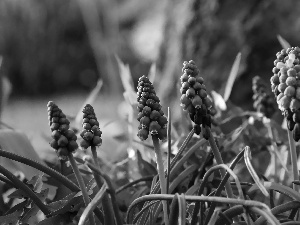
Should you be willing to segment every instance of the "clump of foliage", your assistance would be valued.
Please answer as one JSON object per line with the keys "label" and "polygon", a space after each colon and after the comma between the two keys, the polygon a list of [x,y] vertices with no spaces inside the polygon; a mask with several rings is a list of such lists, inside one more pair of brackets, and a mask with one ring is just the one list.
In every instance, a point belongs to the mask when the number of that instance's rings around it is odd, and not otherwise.
{"label": "clump of foliage", "polygon": [[[128,158],[112,170],[125,172],[126,182],[120,185],[120,178],[112,173],[108,173],[101,160],[101,154],[102,132],[92,104],[86,104],[82,111],[82,131],[75,129],[62,111],[54,102],[49,102],[47,106],[52,139],[50,145],[56,151],[61,166],[57,170],[28,158],[0,149],[0,156],[26,164],[43,172],[24,181],[0,165],[0,180],[5,183],[1,191],[13,190],[8,198],[16,201],[1,201],[2,207],[0,219],[2,224],[92,224],[193,224],[258,224],[298,224],[298,211],[300,206],[299,181],[295,141],[299,140],[297,134],[298,96],[298,48],[289,48],[277,54],[278,58],[275,62],[274,75],[271,79],[272,90],[287,121],[288,136],[284,130],[272,117],[276,109],[265,85],[257,77],[253,79],[254,107],[257,111],[245,111],[222,98],[219,94],[209,91],[194,61],[184,61],[181,77],[180,102],[184,110],[181,118],[172,118],[170,107],[165,117],[159,98],[156,94],[152,76],[142,76],[139,80],[136,94],[128,69],[119,61],[125,91],[124,96],[130,109],[128,113]],[[43,184],[55,181],[57,189],[54,198],[50,198],[48,188]],[[179,135],[173,124],[179,122],[190,132]],[[132,119],[136,115],[139,125]],[[272,161],[265,163],[271,155]],[[290,156],[285,156],[288,148]],[[292,162],[290,166],[289,157]]]}

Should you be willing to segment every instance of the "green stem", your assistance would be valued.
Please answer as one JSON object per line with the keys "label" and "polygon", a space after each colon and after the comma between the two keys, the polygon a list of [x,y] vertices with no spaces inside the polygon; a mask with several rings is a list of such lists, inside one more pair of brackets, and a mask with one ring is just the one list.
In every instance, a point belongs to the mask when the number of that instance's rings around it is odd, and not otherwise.
{"label": "green stem", "polygon": [[167,188],[166,193],[169,194],[170,177],[170,169],[171,153],[171,116],[170,107],[168,107],[168,118],[167,133],[168,147],[167,168]]}
{"label": "green stem", "polygon": [[[78,183],[82,192],[83,198],[86,207],[89,203],[90,202],[86,187],[84,182],[77,165],[72,153],[69,153],[68,156],[69,160],[75,175]],[[91,225],[95,225],[95,222],[93,214],[92,213],[89,217],[89,220]]]}
{"label": "green stem", "polygon": [[[104,218],[105,224],[114,224],[114,220],[115,216],[113,211],[111,202],[107,193],[106,191],[102,199],[102,203],[104,214]],[[95,146],[91,146],[91,149],[93,157],[96,167],[100,169],[100,168],[97,155],[97,151]],[[103,186],[104,183],[99,175],[94,171],[93,170],[93,174],[99,189]]]}
{"label": "green stem", "polygon": [[[97,206],[98,205],[100,204],[103,197],[106,192],[107,185],[102,185],[102,186],[98,192],[89,204],[84,210],[84,211],[81,216],[79,221],[78,225],[84,225],[87,219],[92,213]],[[107,224],[106,222],[105,224]]]}
{"label": "green stem", "polygon": [[79,187],[66,177],[61,174],[55,170],[49,167],[43,165],[38,162],[19,155],[7,151],[1,150],[0,151],[0,156],[16,161],[17,161],[41,171],[55,179],[64,185],[71,190],[71,191],[76,192],[80,191]]}
{"label": "green stem", "polygon": [[[271,146],[271,162],[270,164],[272,169],[272,164],[274,168],[274,171],[272,171],[271,176],[273,176],[275,183],[277,180],[278,169],[277,166],[277,160],[275,151],[277,151],[277,147],[275,143],[273,133],[270,122],[266,123],[267,128],[269,137],[270,138],[272,143]],[[271,168],[267,168],[269,169]],[[266,170],[268,171],[270,170]]]}
{"label": "green stem", "polygon": [[108,187],[111,198],[111,202],[114,210],[115,212],[116,219],[117,225],[123,225],[123,223],[121,217],[119,213],[115,191],[109,177],[105,174],[102,173],[96,166],[91,163],[87,161],[86,162],[88,167],[93,171],[100,175],[105,181]]}
{"label": "green stem", "polygon": [[[293,172],[293,180],[299,180],[298,168],[297,163],[297,155],[296,150],[295,143],[292,136],[292,132],[288,130],[287,129],[289,142],[290,148],[291,160]],[[293,184],[293,189],[297,191],[297,189],[298,189],[296,184]]]}
{"label": "green stem", "polygon": [[[206,127],[207,130],[208,128],[209,136],[209,142],[213,152],[214,156],[218,165],[223,164],[225,163],[223,161],[221,155],[218,148],[216,144],[212,133],[209,127]],[[228,198],[233,198],[233,192],[229,182],[228,180],[225,184],[225,187]],[[225,176],[226,172],[224,170],[220,170],[220,171],[222,178],[222,180]]]}
{"label": "green stem", "polygon": [[[160,182],[161,190],[161,194],[167,194],[167,190],[165,189],[167,188],[166,181],[163,164],[161,151],[158,138],[157,136],[153,135],[152,137],[154,148],[156,154],[158,173]],[[164,219],[165,225],[169,225],[168,212],[167,201],[162,201],[164,214]]]}
{"label": "green stem", "polygon": [[6,177],[13,183],[14,183],[16,187],[26,193],[31,199],[40,209],[46,216],[51,212],[46,206],[32,190],[25,184],[21,181],[9,171],[0,165],[0,173],[1,173]]}

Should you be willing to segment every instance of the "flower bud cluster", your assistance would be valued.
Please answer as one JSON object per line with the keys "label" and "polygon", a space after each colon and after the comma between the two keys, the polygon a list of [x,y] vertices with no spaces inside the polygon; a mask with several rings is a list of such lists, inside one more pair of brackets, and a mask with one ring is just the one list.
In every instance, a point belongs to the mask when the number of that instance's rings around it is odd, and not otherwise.
{"label": "flower bud cluster", "polygon": [[140,123],[139,130],[137,135],[142,141],[148,139],[149,133],[152,135],[156,135],[161,140],[165,140],[167,136],[167,124],[168,122],[161,108],[160,101],[155,92],[153,85],[145,75],[139,78],[137,90],[138,98],[137,97],[138,104],[137,108],[139,112],[138,116],[138,120]]}
{"label": "flower bud cluster", "polygon": [[212,101],[208,97],[205,84],[204,86],[204,80],[199,74],[199,70],[196,65],[194,61],[190,60],[190,62],[184,61],[182,70],[183,74],[180,79],[181,79],[181,87],[180,91],[182,95],[180,101],[182,106],[184,110],[188,111],[191,119],[195,124],[194,129],[195,129],[195,133],[199,135],[201,132],[201,124],[203,131],[203,137],[207,139],[209,138],[209,133],[206,129],[206,127],[211,127],[211,114],[210,110],[212,106]]}
{"label": "flower bud cluster", "polygon": [[252,89],[254,94],[253,97],[254,102],[253,107],[259,112],[263,113],[267,118],[271,118],[272,116],[276,111],[277,105],[274,99],[274,96],[272,96],[268,93],[266,84],[264,82],[259,76],[255,76],[252,80]]}
{"label": "flower bud cluster", "polygon": [[80,141],[80,146],[84,149],[86,149],[91,146],[100,146],[102,143],[102,139],[101,137],[102,133],[99,127],[99,123],[95,114],[93,107],[89,104],[87,104],[84,108],[82,112],[83,112],[83,121],[82,125],[83,129],[80,135],[83,138],[81,142]]}
{"label": "flower bud cluster", "polygon": [[296,142],[300,139],[300,47],[291,47],[293,48],[284,49],[276,54],[277,58],[274,62],[273,75],[270,80],[272,85],[271,86],[276,98],[279,108],[287,120],[287,125],[289,130],[293,132],[293,136]]}
{"label": "flower bud cluster", "polygon": [[60,159],[64,160],[67,158],[68,154],[74,151],[78,148],[78,145],[76,141],[77,137],[73,130],[69,129],[69,125],[70,123],[66,116],[62,111],[54,102],[50,101],[49,101],[47,105],[48,109],[48,116],[50,128],[52,132],[52,134],[51,135],[53,139],[50,143],[51,147],[55,149],[57,154]]}

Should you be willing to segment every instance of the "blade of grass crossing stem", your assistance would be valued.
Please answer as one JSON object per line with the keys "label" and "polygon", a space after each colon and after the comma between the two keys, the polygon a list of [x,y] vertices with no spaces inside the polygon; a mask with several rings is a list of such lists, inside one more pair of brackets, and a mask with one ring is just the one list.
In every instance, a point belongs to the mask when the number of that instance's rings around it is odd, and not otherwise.
{"label": "blade of grass crossing stem", "polygon": [[[227,171],[226,174],[224,178],[223,178],[216,191],[214,196],[220,196],[220,195],[225,184],[229,178],[230,175]],[[232,170],[234,169],[237,164],[241,159],[244,155],[245,147],[234,159],[231,164],[229,168]],[[208,223],[210,218],[213,214],[214,210],[215,212],[216,203],[212,203],[207,214],[207,216],[205,220],[204,224],[206,224]]]}
{"label": "blade of grass crossing stem", "polygon": [[248,170],[253,179],[259,188],[266,197],[269,197],[269,193],[268,192],[264,186],[261,182],[251,163],[251,154],[249,146],[245,147],[244,156],[245,163]]}
{"label": "blade of grass crossing stem", "polygon": [[[163,164],[162,156],[158,138],[157,136],[153,135],[152,138],[155,152],[156,156],[158,173],[160,182],[161,190],[161,194],[166,194],[166,187],[167,189],[165,175]],[[165,225],[169,225],[168,212],[167,201],[163,201],[162,203],[163,205],[164,219]]]}
{"label": "blade of grass crossing stem", "polygon": [[231,69],[229,76],[227,80],[226,87],[225,85],[224,98],[225,102],[229,99],[232,89],[233,85],[238,73],[241,59],[241,53],[239,52],[236,57]]}
{"label": "blade of grass crossing stem", "polygon": [[291,47],[291,46],[281,35],[277,35],[277,38],[283,49],[287,49]]}
{"label": "blade of grass crossing stem", "polygon": [[99,79],[96,86],[95,87],[90,93],[88,97],[86,99],[83,105],[80,109],[80,110],[77,114],[75,119],[75,123],[77,126],[81,126],[80,125],[82,118],[82,114],[83,114],[81,110],[86,104],[92,104],[96,101],[95,100],[103,85],[103,80],[101,79]]}
{"label": "blade of grass crossing stem", "polygon": [[[297,163],[297,156],[295,143],[293,137],[292,131],[288,130],[287,129],[289,142],[290,150],[291,159],[293,174],[293,180],[299,180],[299,175]],[[298,190],[298,189],[297,185],[293,184],[293,186],[294,190]]]}
{"label": "blade of grass crossing stem", "polygon": [[92,200],[85,209],[82,214],[79,221],[78,225],[84,225],[86,221],[89,216],[97,206],[98,205],[100,204],[103,197],[106,191],[107,187],[106,183],[105,185],[104,183],[101,188]]}

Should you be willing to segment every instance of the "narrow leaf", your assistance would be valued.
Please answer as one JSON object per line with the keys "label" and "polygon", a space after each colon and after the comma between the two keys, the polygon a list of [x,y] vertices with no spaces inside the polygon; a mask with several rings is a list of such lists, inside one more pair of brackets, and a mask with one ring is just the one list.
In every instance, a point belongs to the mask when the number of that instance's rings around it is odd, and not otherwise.
{"label": "narrow leaf", "polygon": [[258,187],[266,197],[269,197],[269,193],[268,192],[264,186],[261,182],[251,163],[251,154],[249,146],[245,147],[244,155],[245,163],[250,174]]}
{"label": "narrow leaf", "polygon": [[121,60],[116,54],[115,57],[117,61],[119,69],[119,71],[122,83],[125,91],[124,90],[123,96],[124,94],[124,98],[129,104],[133,105],[136,101],[137,95],[135,91],[134,84],[129,67],[129,65],[124,64]]}
{"label": "narrow leaf", "polygon": [[[21,156],[25,156],[42,164],[44,165],[46,164],[42,161],[30,142],[28,138],[23,132],[6,129],[1,129],[0,132],[0,143],[1,149],[10,152],[21,155]],[[33,168],[24,164],[8,159],[4,157],[0,157],[0,164],[7,169],[13,173],[17,171],[21,171],[25,176],[28,180],[29,179],[35,174],[41,173],[40,172],[40,171]]]}
{"label": "narrow leaf", "polygon": [[152,63],[148,74],[148,77],[152,84],[153,83],[154,83],[156,75],[156,63]]}
{"label": "narrow leaf", "polygon": [[291,46],[281,35],[277,35],[277,38],[283,49],[287,49],[291,47]]}
{"label": "narrow leaf", "polygon": [[121,79],[125,92],[135,91],[134,90],[134,84],[128,64],[124,64],[121,60],[116,54],[115,57],[117,61],[119,69]]}
{"label": "narrow leaf", "polygon": [[33,191],[37,193],[40,193],[42,189],[43,183],[42,179],[43,175],[44,174],[38,174],[31,178],[31,180],[27,181],[27,184],[31,184],[33,187]]}
{"label": "narrow leaf", "polygon": [[225,88],[224,94],[224,98],[225,102],[229,99],[232,89],[234,82],[238,74],[239,67],[240,65],[241,58],[241,54],[240,51],[237,55],[230,72]]}
{"label": "narrow leaf", "polygon": [[[295,200],[300,201],[300,194],[298,192],[287,186],[283,185],[273,182],[264,182],[264,185],[265,189],[270,190],[274,190],[285,195],[290,197],[291,198]],[[256,183],[256,185],[254,185],[248,190],[248,194],[250,194],[255,191],[259,189],[259,188]]]}
{"label": "narrow leaf", "polygon": [[212,90],[211,93],[213,100],[214,103],[216,107],[222,111],[224,111],[228,108],[227,107],[226,103],[222,96],[218,93],[216,91]]}
{"label": "narrow leaf", "polygon": [[98,205],[99,205],[106,191],[107,187],[107,186],[105,183],[98,192],[93,199],[88,205],[83,212],[80,218],[78,225],[84,225],[85,223],[85,222],[89,216],[97,206]]}
{"label": "narrow leaf", "polygon": [[21,216],[22,210],[17,210],[19,211],[15,211],[15,212],[8,215],[2,216],[0,216],[0,225],[17,225],[18,223],[19,217]]}
{"label": "narrow leaf", "polygon": [[89,95],[86,99],[84,103],[77,114],[75,118],[75,123],[77,127],[79,127],[81,122],[83,113],[82,112],[82,108],[87,104],[93,104],[101,89],[103,85],[103,80],[101,79],[99,79],[95,88],[91,91]]}
{"label": "narrow leaf", "polygon": [[[34,204],[33,203],[32,208],[30,208],[23,216],[22,214],[22,218],[21,221],[26,224],[26,223],[33,224],[31,223],[30,223],[30,219],[35,216],[36,216],[36,215],[40,209]],[[38,195],[42,202],[47,198],[49,191],[49,189],[45,189],[41,191],[42,192],[38,194]]]}

